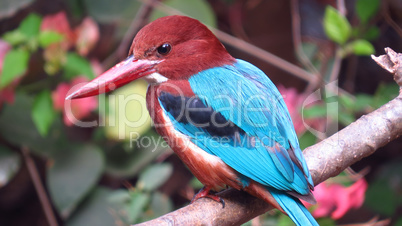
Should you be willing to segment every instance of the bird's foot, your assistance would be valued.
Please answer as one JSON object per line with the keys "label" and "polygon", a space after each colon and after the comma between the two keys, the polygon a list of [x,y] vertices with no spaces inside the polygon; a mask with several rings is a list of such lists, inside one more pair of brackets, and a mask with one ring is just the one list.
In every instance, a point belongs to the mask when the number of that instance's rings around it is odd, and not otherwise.
{"label": "bird's foot", "polygon": [[195,195],[191,201],[191,204],[200,198],[206,197],[214,200],[218,202],[222,203],[222,208],[226,207],[225,206],[225,202],[222,198],[215,194],[211,194],[211,190],[210,188],[205,186]]}

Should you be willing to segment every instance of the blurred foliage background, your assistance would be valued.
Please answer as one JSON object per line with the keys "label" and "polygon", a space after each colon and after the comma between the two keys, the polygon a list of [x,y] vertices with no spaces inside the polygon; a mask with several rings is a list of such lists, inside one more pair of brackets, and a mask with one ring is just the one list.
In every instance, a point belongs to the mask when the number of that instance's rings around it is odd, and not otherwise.
{"label": "blurred foliage background", "polygon": [[[322,140],[397,96],[398,88],[390,76],[370,59],[369,54],[382,54],[385,47],[390,47],[397,52],[402,52],[402,2],[397,0],[354,0],[350,1],[318,0],[267,1],[259,0],[167,0],[163,1],[141,0],[0,0],[0,225],[126,225],[141,222],[157,217],[186,205],[202,186],[174,154],[159,135],[155,133],[145,107],[146,81],[137,81],[107,95],[68,102],[63,100],[74,86],[90,80],[126,57],[132,39],[141,27],[161,16],[179,14],[191,16],[211,27],[234,57],[249,61],[264,71],[279,88],[288,106],[303,148]],[[382,224],[402,225],[401,138],[378,150],[375,154],[362,160],[340,175],[317,186],[315,193],[319,205],[309,207],[322,225],[329,225],[370,222]],[[247,225],[292,225],[285,215],[272,211],[247,223]]]}

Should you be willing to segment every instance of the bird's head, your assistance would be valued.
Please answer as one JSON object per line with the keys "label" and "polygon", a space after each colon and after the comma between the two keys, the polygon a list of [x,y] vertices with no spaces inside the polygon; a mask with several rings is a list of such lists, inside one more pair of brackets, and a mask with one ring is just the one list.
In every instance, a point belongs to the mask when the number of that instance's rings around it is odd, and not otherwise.
{"label": "bird's head", "polygon": [[203,70],[228,64],[232,64],[235,60],[226,50],[220,42],[206,26],[194,19],[183,16],[168,16],[156,20],[140,30],[134,39],[127,58],[76,91],[67,97],[67,99],[81,98],[95,95],[107,92],[124,85],[139,78],[144,78],[151,83],[158,83],[165,82],[169,80],[185,80]]}

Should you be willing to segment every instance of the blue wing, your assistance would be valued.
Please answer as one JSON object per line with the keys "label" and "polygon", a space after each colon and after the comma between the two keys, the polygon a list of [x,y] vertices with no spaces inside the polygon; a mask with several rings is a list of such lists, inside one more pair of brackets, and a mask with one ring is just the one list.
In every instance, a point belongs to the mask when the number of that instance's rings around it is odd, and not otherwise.
{"label": "blue wing", "polygon": [[[209,69],[192,76],[189,80],[190,86],[197,97],[178,97],[165,93],[158,98],[165,112],[175,123],[175,128],[191,138],[193,142],[207,152],[217,156],[242,175],[266,186],[285,191],[294,191],[302,195],[308,195],[313,183],[300,149],[296,135],[288,112],[281,95],[273,84],[264,73],[254,66],[242,60],[237,60],[236,64]],[[243,185],[247,187],[247,179]]]}

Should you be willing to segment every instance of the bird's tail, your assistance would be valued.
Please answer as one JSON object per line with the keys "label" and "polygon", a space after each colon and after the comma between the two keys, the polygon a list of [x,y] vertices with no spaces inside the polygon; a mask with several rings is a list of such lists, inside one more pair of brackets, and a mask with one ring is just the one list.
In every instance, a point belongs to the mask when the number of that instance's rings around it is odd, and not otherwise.
{"label": "bird's tail", "polygon": [[282,208],[288,215],[293,221],[296,225],[301,226],[320,226],[311,214],[303,204],[297,198],[293,197],[286,193],[272,189],[269,189],[271,194]]}

